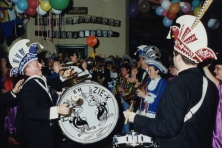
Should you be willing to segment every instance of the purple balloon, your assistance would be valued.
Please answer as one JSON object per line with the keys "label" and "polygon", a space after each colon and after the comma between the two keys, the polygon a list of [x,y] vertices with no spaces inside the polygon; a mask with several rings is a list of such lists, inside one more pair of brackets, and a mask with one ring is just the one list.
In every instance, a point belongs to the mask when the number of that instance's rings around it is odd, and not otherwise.
{"label": "purple balloon", "polygon": [[186,4],[182,7],[181,11],[184,13],[186,13],[190,12],[191,8],[191,7],[190,3],[186,2],[183,2]]}
{"label": "purple balloon", "polygon": [[163,1],[164,0],[159,0],[160,5]]}
{"label": "purple balloon", "polygon": [[135,2],[130,3],[127,9],[127,13],[129,17],[136,17],[137,16],[139,12],[138,5],[137,1],[133,1]]}

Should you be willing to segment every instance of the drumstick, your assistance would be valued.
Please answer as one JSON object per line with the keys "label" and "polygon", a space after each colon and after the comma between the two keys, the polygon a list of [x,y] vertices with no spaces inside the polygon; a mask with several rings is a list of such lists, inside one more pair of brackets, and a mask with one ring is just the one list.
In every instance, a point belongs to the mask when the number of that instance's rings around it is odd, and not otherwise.
{"label": "drumstick", "polygon": [[[132,101],[131,106],[130,105],[129,111],[131,111],[133,106],[134,101]],[[124,117],[126,118],[124,124],[127,124],[128,118],[130,117],[126,116],[128,117]]]}
{"label": "drumstick", "polygon": [[140,100],[140,111],[139,109],[140,113],[141,115],[141,111],[142,101],[142,97]]}

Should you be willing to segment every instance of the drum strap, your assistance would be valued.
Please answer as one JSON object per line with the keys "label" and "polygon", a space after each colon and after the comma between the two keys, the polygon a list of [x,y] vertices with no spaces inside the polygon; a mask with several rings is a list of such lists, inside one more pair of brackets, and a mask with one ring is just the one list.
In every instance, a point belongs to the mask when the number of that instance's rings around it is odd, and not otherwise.
{"label": "drum strap", "polygon": [[[46,78],[45,77],[37,76],[39,75],[34,75],[30,77],[23,83],[22,87],[23,85],[24,87],[25,83],[26,83],[30,80],[33,79],[46,91],[49,96],[50,100],[53,102],[50,92],[48,86],[46,82]],[[41,79],[44,83],[44,86],[39,80],[37,79]]]}
{"label": "drum strap", "polygon": [[207,89],[208,83],[207,79],[204,77],[203,78],[203,85],[202,96],[200,100],[195,106],[191,108],[187,114],[186,114],[184,118],[184,122],[185,122],[191,118],[200,107],[205,97]]}

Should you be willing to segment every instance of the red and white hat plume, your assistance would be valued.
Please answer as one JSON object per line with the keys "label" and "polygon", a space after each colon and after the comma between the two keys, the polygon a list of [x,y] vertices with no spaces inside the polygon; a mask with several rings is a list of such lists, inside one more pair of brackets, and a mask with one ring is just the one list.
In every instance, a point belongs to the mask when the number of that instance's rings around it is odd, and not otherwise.
{"label": "red and white hat plume", "polygon": [[[177,21],[175,22],[180,24],[180,28],[176,26],[171,26],[170,29],[172,32],[173,33],[175,42],[174,49],[175,50],[188,58],[196,63],[199,63],[207,59],[217,59],[216,55],[215,55],[214,51],[207,47],[208,41],[206,31],[202,23],[200,21],[193,29],[193,23],[195,22],[196,18],[195,16],[188,15],[184,15],[175,20]],[[171,32],[170,31],[167,37],[169,40],[171,33]]]}

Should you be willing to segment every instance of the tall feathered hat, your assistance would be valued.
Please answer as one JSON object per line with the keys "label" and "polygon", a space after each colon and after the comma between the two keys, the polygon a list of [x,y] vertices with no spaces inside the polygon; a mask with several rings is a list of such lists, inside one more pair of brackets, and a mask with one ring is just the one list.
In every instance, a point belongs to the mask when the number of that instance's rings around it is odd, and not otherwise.
{"label": "tall feathered hat", "polygon": [[[174,49],[175,50],[196,63],[199,63],[207,59],[217,59],[215,54],[211,49],[207,47],[208,41],[206,31],[203,25],[200,21],[200,20],[206,11],[210,4],[211,4],[212,0],[206,0],[197,16],[197,17],[189,15],[184,15],[180,17],[175,22],[180,24],[180,28],[176,26],[171,26],[170,29],[173,33],[175,42]],[[169,40],[171,37],[171,33],[170,31],[167,37]]]}
{"label": "tall feathered hat", "polygon": [[26,44],[31,41],[27,39],[23,39],[21,40],[20,40],[13,45],[9,53],[9,60],[12,67],[10,74],[11,76],[15,74],[19,74],[23,75],[24,73],[23,71],[27,64],[33,61],[38,59],[37,51],[38,47],[38,44],[42,50],[43,48],[43,46],[37,42],[32,44],[29,46],[26,45]]}
{"label": "tall feathered hat", "polygon": [[145,61],[144,61],[147,65],[155,67],[157,69],[162,73],[167,74],[168,71],[166,67],[160,62],[156,60],[152,59],[145,59]]}
{"label": "tall feathered hat", "polygon": [[138,53],[140,57],[143,57],[147,59],[155,59],[159,60],[161,56],[161,52],[159,50],[156,46],[146,45],[141,45],[137,47],[137,52],[134,53],[136,56],[136,53]]}

